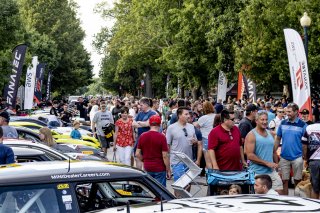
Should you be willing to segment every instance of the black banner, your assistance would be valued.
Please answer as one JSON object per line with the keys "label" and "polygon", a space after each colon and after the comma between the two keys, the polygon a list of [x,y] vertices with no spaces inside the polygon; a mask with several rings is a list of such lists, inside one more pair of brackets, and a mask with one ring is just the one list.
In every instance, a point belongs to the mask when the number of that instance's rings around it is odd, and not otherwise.
{"label": "black banner", "polygon": [[13,56],[12,65],[12,73],[9,77],[9,82],[4,91],[4,98],[5,96],[7,102],[7,106],[13,109],[15,109],[16,103],[17,93],[19,85],[21,75],[26,53],[27,45],[23,44],[22,44],[15,47],[12,52],[12,58]]}
{"label": "black banner", "polygon": [[44,76],[45,68],[45,64],[43,63],[39,63],[37,66],[36,72],[36,76],[34,92],[34,99],[38,105],[42,100],[42,87]]}
{"label": "black banner", "polygon": [[51,91],[51,87],[52,75],[52,71],[50,70],[48,74],[48,78],[46,92],[46,101],[48,101],[52,98],[50,97]]}
{"label": "black banner", "polygon": [[254,103],[256,100],[256,85],[252,80],[248,78],[243,74],[243,79],[245,87],[246,95],[247,93],[247,98],[252,100]]}

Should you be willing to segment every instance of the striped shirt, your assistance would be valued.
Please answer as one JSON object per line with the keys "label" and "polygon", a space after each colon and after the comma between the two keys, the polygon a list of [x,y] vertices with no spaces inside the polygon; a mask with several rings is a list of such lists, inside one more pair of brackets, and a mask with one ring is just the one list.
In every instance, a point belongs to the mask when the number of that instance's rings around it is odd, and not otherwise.
{"label": "striped shirt", "polygon": [[291,161],[296,159],[302,156],[302,140],[306,140],[306,130],[307,124],[299,118],[297,118],[292,122],[287,119],[283,120],[280,125],[277,132],[277,136],[282,138],[282,143],[281,152],[280,156],[285,159]]}

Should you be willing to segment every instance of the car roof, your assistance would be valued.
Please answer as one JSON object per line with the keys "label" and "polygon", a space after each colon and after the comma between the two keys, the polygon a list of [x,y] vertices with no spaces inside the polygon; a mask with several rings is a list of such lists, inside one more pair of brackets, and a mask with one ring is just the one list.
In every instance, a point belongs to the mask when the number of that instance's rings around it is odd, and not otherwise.
{"label": "car roof", "polygon": [[98,180],[104,179],[141,177],[143,175],[147,175],[143,171],[129,167],[124,165],[105,162],[93,161],[44,161],[42,162],[32,162],[16,164],[2,165],[0,167],[0,186],[19,185],[46,183],[69,182],[99,179]]}
{"label": "car roof", "polygon": [[20,139],[6,138],[3,140],[3,144],[4,144],[11,147],[14,146],[21,146],[25,147],[27,146],[31,148],[33,147],[37,147],[42,149],[47,150],[54,153],[64,159],[67,160],[69,159],[69,157],[62,153],[57,151],[46,145],[39,143],[33,142],[28,140]]}
{"label": "car roof", "polygon": [[26,147],[11,147],[13,151],[15,156],[30,156],[43,155],[46,154],[42,151]]}

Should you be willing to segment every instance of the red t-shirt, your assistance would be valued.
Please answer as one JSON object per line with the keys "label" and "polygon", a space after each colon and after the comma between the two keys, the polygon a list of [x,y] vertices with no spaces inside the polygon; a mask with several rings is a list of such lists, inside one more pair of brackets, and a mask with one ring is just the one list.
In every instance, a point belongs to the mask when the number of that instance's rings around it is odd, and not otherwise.
{"label": "red t-shirt", "polygon": [[149,131],[142,134],[139,139],[137,149],[141,149],[143,157],[144,163],[144,167],[145,171],[152,172],[161,172],[166,171],[165,165],[163,161],[162,152],[168,152],[168,146],[166,141],[166,137],[161,133],[154,131]]}
{"label": "red t-shirt", "polygon": [[241,143],[241,135],[238,127],[234,126],[230,131],[232,136],[232,141],[228,131],[224,129],[220,124],[211,131],[208,137],[208,150],[214,150],[218,166],[220,170],[235,170],[239,171],[242,170],[240,149]]}

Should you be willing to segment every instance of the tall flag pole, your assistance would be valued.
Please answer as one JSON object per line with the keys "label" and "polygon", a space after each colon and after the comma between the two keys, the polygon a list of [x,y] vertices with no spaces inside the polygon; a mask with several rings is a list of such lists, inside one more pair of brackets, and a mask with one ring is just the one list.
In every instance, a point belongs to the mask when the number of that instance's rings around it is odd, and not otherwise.
{"label": "tall flag pole", "polygon": [[32,109],[33,106],[34,94],[35,81],[36,71],[38,63],[38,58],[37,56],[33,56],[32,59],[32,66],[29,66],[27,70],[26,76],[25,87],[25,94],[24,109]]}
{"label": "tall flag pole", "polygon": [[[300,109],[307,109],[312,112],[311,99],[310,84],[309,77],[307,60],[304,46],[301,37],[298,32],[292,29],[284,29],[284,32],[288,57],[291,80],[293,97],[294,104],[295,103],[298,105]],[[312,120],[312,114],[309,114],[309,119]]]}
{"label": "tall flag pole", "polygon": [[12,71],[10,76],[8,85],[5,87],[4,94],[5,100],[6,98],[7,106],[10,108],[15,109],[16,105],[17,93],[21,76],[27,48],[27,45],[23,44],[20,44],[15,47],[12,52],[12,58],[13,56],[12,65]]}
{"label": "tall flag pole", "polygon": [[36,76],[34,92],[34,98],[37,104],[39,104],[41,102],[42,98],[42,87],[44,76],[45,68],[45,64],[43,63],[39,63],[36,70]]}

